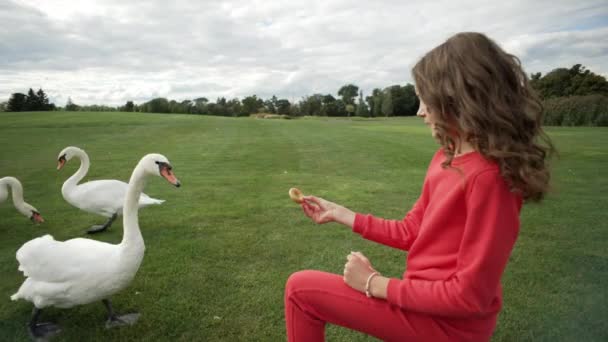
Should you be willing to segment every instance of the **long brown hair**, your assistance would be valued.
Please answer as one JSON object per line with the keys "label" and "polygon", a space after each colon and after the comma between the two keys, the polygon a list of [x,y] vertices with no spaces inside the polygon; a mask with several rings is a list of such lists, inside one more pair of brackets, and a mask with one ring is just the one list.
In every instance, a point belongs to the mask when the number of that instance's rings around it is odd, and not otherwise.
{"label": "long brown hair", "polygon": [[426,54],[414,67],[412,71],[418,92],[436,118],[437,137],[442,145],[447,158],[443,165],[450,168],[459,139],[467,141],[486,158],[495,161],[499,165],[501,174],[513,191],[520,192],[525,200],[540,201],[549,189],[550,172],[547,163],[555,150],[551,141],[542,129],[543,109],[541,102],[531,89],[526,75],[518,58],[506,52],[484,34],[468,32],[456,34]]}

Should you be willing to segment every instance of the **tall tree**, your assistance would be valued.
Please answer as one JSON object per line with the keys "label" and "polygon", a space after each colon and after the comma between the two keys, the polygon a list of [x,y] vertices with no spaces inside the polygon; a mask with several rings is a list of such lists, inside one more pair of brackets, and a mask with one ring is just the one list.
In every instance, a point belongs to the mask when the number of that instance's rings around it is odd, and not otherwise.
{"label": "tall tree", "polygon": [[383,93],[380,89],[376,88],[375,88],[372,93],[372,102],[373,104],[371,112],[371,116],[374,117],[378,117],[382,115],[382,111]]}
{"label": "tall tree", "polygon": [[289,101],[286,99],[279,99],[276,104],[277,108],[277,114],[290,114],[290,109],[291,105]]}
{"label": "tall tree", "polygon": [[271,99],[266,100],[264,103],[265,110],[269,113],[276,114],[277,112],[277,102],[278,100],[276,96],[274,94],[271,98]]}
{"label": "tall tree", "polygon": [[327,116],[338,116],[339,114],[339,108],[337,102],[337,100],[330,94],[328,94],[323,96],[323,100],[322,101],[323,105],[322,110],[322,115]]}
{"label": "tall tree", "polygon": [[209,101],[207,98],[203,97],[200,97],[194,100],[195,104],[196,112],[199,114],[206,114],[207,112],[207,105]]}
{"label": "tall tree", "polygon": [[580,95],[582,96],[596,94],[608,96],[608,82],[605,77],[595,74],[580,64],[576,64],[569,69],[565,68],[559,68],[555,69],[543,76],[540,73],[532,74],[530,83],[533,87],[543,99],[558,97]]}
{"label": "tall tree", "polygon": [[187,100],[183,100],[180,104],[180,112],[178,113],[183,113],[190,114],[194,112],[195,111],[194,102],[190,100],[186,99]]}
{"label": "tall tree", "polygon": [[149,107],[148,108],[150,113],[171,113],[170,109],[169,102],[166,98],[156,98],[148,102]]}
{"label": "tall tree", "polygon": [[49,110],[49,101],[48,97],[44,91],[40,87],[39,89],[36,93],[37,97],[37,103],[38,107],[37,110]]}
{"label": "tall tree", "polygon": [[347,112],[347,116],[350,117],[355,111],[355,105],[351,104],[345,104],[345,111]]}
{"label": "tall tree", "polygon": [[25,94],[21,93],[13,93],[9,99],[8,103],[7,104],[7,111],[14,112],[24,111],[26,103],[27,97]]}
{"label": "tall tree", "polygon": [[354,104],[354,98],[358,95],[359,87],[353,84],[348,84],[341,87],[338,92],[338,95],[342,97],[342,101],[347,105],[350,104]]}
{"label": "tall tree", "polygon": [[72,97],[68,97],[68,99],[66,103],[65,110],[68,111],[77,111],[79,107],[79,106],[74,103],[73,102],[71,98]]}
{"label": "tall tree", "polygon": [[570,87],[566,91],[573,95],[580,95],[580,96],[596,94],[604,95],[608,95],[608,82],[605,77],[595,74],[580,64],[576,64],[569,70],[572,77]]}
{"label": "tall tree", "polygon": [[301,107],[299,103],[291,103],[290,105],[289,114],[287,115],[292,116],[302,116]]}
{"label": "tall tree", "polygon": [[369,115],[369,111],[367,106],[364,100],[363,99],[363,92],[361,91],[360,90],[358,104],[357,106],[356,115],[362,117],[368,117]]}
{"label": "tall tree", "polygon": [[27,95],[24,111],[33,111],[38,110],[39,105],[39,101],[37,96],[33,90],[34,89],[30,88]]}
{"label": "tall tree", "polygon": [[392,95],[389,87],[383,91],[383,95],[381,107],[381,112],[387,117],[393,115],[393,106]]}
{"label": "tall tree", "polygon": [[323,95],[319,94],[314,94],[311,96],[306,96],[301,100],[300,105],[300,111],[301,115],[313,116],[317,116],[322,115],[323,99]]}
{"label": "tall tree", "polygon": [[405,98],[404,103],[405,101],[405,111],[404,115],[415,116],[417,112],[419,105],[419,100],[415,90],[415,86],[408,83],[403,89],[403,95]]}
{"label": "tall tree", "polygon": [[241,102],[238,98],[234,98],[226,102],[227,114],[227,115],[236,117],[239,116],[248,115],[244,113],[243,108]]}
{"label": "tall tree", "polygon": [[393,106],[393,115],[398,116],[415,115],[417,108],[418,102],[417,98],[415,94],[415,89],[413,85],[409,84],[403,86],[395,85],[388,88],[391,94],[391,98]]}
{"label": "tall tree", "polygon": [[219,97],[214,104],[209,104],[208,106],[209,110],[209,114],[213,115],[226,116],[228,115],[227,104],[227,100],[223,97]]}
{"label": "tall tree", "polygon": [[260,97],[259,99],[256,95],[252,95],[252,96],[245,97],[242,101],[242,110],[244,115],[247,115],[257,113],[264,107],[264,102]]}
{"label": "tall tree", "polygon": [[124,107],[124,111],[129,112],[133,112],[135,107],[133,101],[127,101]]}

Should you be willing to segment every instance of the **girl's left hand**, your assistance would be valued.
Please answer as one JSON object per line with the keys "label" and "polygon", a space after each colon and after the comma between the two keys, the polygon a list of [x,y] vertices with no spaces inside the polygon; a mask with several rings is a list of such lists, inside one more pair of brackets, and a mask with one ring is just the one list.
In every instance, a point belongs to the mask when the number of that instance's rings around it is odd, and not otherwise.
{"label": "girl's left hand", "polygon": [[362,253],[358,252],[352,252],[346,256],[347,260],[344,269],[344,279],[345,283],[354,289],[365,293],[365,289],[367,278],[374,272],[376,272],[369,261]]}

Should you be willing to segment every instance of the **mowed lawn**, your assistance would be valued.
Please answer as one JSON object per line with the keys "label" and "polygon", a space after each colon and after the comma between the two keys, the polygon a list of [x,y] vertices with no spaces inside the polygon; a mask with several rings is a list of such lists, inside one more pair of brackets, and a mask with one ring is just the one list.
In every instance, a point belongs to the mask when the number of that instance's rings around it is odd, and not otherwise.
{"label": "mowed lawn", "polygon": [[[139,219],[146,246],[145,258],[131,285],[113,298],[114,308],[121,312],[139,311],[142,315],[136,326],[105,330],[105,309],[100,302],[74,308],[44,310],[42,319],[58,322],[64,330],[55,341],[284,341],[283,287],[290,273],[303,269],[317,269],[341,274],[347,252],[362,251],[383,274],[400,278],[406,257],[401,251],[374,244],[336,224],[318,226],[309,221],[287,195],[288,188],[296,186],[308,194],[322,196],[358,211],[400,220],[418,196],[428,162],[437,147],[428,130],[417,118],[366,120],[326,119],[275,120],[130,113],[52,113],[0,113],[0,177],[15,176],[23,183],[26,201],[38,208],[47,222],[35,226],[13,208],[11,200],[0,204],[0,341],[27,340],[26,326],[32,306],[26,301],[12,302],[8,297],[17,291],[24,278],[17,270],[16,251],[24,242],[47,233],[59,240],[85,236],[84,229],[105,219],[70,206],[61,196],[61,185],[79,166],[75,158],[61,172],[56,170],[57,154],[69,144],[85,149],[93,163],[85,180],[116,178],[127,181],[138,160],[147,153],[158,152],[168,157],[183,187],[176,189],[160,178],[149,179],[145,192],[151,196],[167,200],[164,204],[139,210]],[[527,205],[522,214],[521,234],[503,279],[505,303],[493,341],[608,341],[608,136],[607,128],[548,128],[561,154],[554,164],[554,191],[542,205]],[[371,337],[330,325],[327,333],[328,341],[373,341]],[[122,223],[119,219],[109,231],[90,238],[116,243],[122,238]]]}

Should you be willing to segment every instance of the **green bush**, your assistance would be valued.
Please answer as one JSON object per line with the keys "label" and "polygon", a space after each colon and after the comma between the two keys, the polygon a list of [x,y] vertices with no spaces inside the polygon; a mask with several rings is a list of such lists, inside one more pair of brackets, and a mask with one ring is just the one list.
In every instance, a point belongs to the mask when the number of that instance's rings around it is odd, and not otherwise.
{"label": "green bush", "polygon": [[586,96],[579,96],[559,97],[547,99],[543,103],[545,110],[544,124],[552,126],[608,126],[608,97],[601,95],[588,95]]}
{"label": "green bush", "polygon": [[602,112],[604,113],[600,113],[596,118],[596,125],[599,126],[608,126],[608,112]]}

